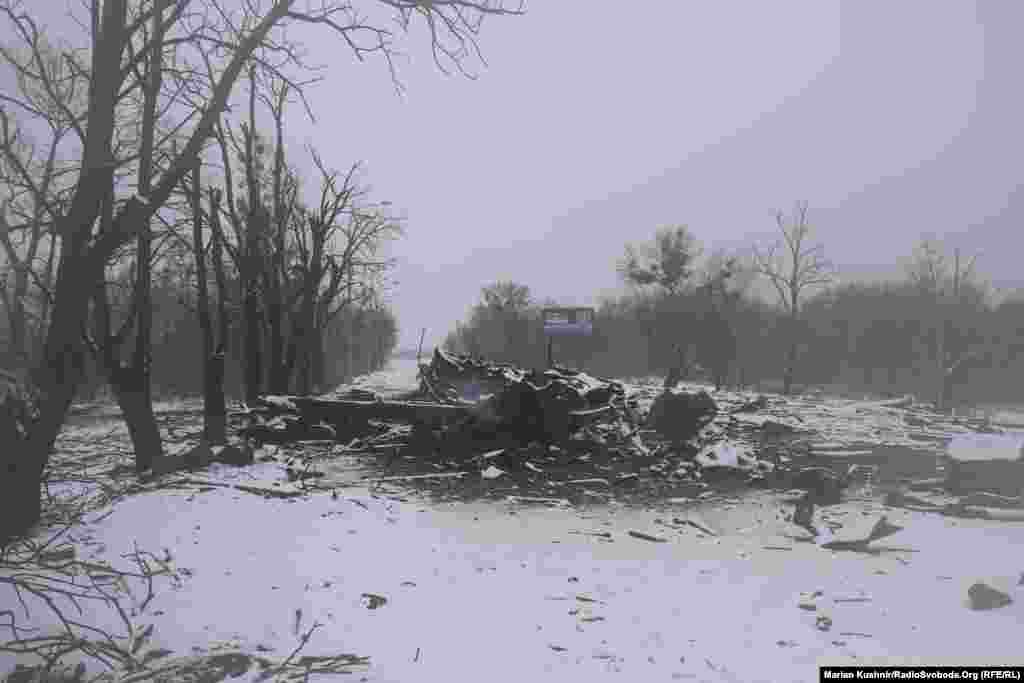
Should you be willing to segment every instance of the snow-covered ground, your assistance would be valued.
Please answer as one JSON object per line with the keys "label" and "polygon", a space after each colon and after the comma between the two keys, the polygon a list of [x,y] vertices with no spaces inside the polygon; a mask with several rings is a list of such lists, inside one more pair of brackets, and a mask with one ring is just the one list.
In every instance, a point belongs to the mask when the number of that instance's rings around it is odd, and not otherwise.
{"label": "snow-covered ground", "polygon": [[[213,487],[199,490],[157,490],[122,499],[106,518],[78,529],[80,553],[114,560],[137,545],[160,555],[166,547],[183,574],[181,584],[165,583],[141,622],[155,624],[153,644],[176,654],[237,650],[286,658],[314,622],[320,623],[302,653],[309,655],[355,654],[370,660],[353,675],[363,681],[591,681],[611,677],[632,681],[815,681],[821,664],[1024,664],[1020,638],[1024,624],[1024,524],[962,519],[883,506],[878,500],[856,498],[820,513],[833,538],[859,539],[882,514],[905,529],[870,546],[871,552],[837,552],[806,541],[806,532],[784,521],[779,494],[758,492],[710,503],[676,500],[646,511],[611,503],[581,508],[530,506],[509,502],[434,503],[410,494],[377,495],[357,487],[287,499],[266,499],[236,489]],[[358,384],[376,391],[415,389],[415,361],[402,361]],[[968,587],[979,579],[1010,594],[1016,602],[1001,609],[977,612],[966,607]],[[208,479],[224,482],[269,476],[269,463],[238,470],[214,465]],[[0,592],[0,610],[17,607],[11,595]],[[96,623],[111,623],[109,615],[91,614]],[[0,672],[14,664],[0,657]]]}
{"label": "snow-covered ground", "polygon": [[[167,586],[150,607],[155,645],[183,654],[227,648],[287,655],[313,620],[324,624],[310,639],[305,655],[354,654],[371,658],[362,675],[367,681],[532,680],[593,680],[614,672],[636,681],[672,680],[811,681],[822,663],[937,663],[990,665],[1024,662],[1018,639],[1024,622],[1024,590],[1016,585],[1024,564],[1024,526],[950,520],[933,514],[887,511],[890,520],[907,528],[877,544],[876,554],[834,552],[794,539],[802,533],[778,518],[778,500],[763,495],[710,510],[681,506],[653,512],[606,508],[574,510],[467,504],[438,509],[350,492],[335,499],[324,493],[307,499],[267,500],[225,488],[202,493],[152,492],[121,502],[111,516],[91,527],[89,549],[112,558],[138,545],[158,551],[166,547],[187,578],[180,587]],[[974,613],[965,606],[967,588],[978,579],[1011,593],[1018,602],[1000,610]],[[863,535],[882,510],[851,503],[829,512],[830,521],[844,525],[836,534]],[[798,607],[803,596],[821,590],[814,612]],[[722,534],[710,536],[680,522],[688,517]],[[387,601],[371,610],[367,595],[380,596]],[[818,628],[819,616],[832,620],[828,631]],[[629,535],[633,530],[665,542]]]}

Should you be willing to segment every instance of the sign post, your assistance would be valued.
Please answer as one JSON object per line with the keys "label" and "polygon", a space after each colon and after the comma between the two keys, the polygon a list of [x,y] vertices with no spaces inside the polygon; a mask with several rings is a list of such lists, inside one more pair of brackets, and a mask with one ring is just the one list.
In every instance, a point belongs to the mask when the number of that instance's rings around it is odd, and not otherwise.
{"label": "sign post", "polygon": [[547,360],[549,368],[553,367],[553,343],[554,337],[565,336],[591,336],[593,332],[594,309],[586,307],[551,307],[543,309],[544,332],[547,339]]}

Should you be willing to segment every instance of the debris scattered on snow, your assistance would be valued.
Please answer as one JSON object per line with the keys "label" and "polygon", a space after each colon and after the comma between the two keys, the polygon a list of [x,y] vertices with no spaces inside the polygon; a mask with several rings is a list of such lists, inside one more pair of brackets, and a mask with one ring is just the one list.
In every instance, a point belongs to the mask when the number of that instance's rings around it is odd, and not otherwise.
{"label": "debris scattered on snow", "polygon": [[495,479],[505,474],[505,471],[492,465],[481,471],[482,478],[487,479]]}
{"label": "debris scattered on snow", "polygon": [[368,609],[372,610],[380,608],[387,603],[387,598],[378,594],[368,593],[363,593],[361,596],[361,604]]}
{"label": "debris scattered on snow", "polygon": [[705,524],[694,520],[690,518],[673,518],[673,522],[680,525],[684,525],[693,527],[702,532],[710,536],[718,536],[717,532],[711,529]]}
{"label": "debris scattered on snow", "polygon": [[694,394],[665,391],[656,398],[651,406],[646,425],[673,441],[680,442],[686,441],[698,435],[702,429],[708,425],[718,413],[717,405],[707,392],[702,391]]}
{"label": "debris scattered on snow", "polygon": [[1002,591],[992,587],[982,582],[975,582],[968,590],[968,599],[970,608],[979,611],[996,609],[1004,607],[1014,603],[1010,595]]}

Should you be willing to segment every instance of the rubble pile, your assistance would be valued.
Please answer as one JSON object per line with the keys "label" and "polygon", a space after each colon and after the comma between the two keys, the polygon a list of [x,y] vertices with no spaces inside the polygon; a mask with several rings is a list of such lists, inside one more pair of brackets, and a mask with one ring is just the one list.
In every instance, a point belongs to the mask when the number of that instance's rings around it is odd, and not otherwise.
{"label": "rubble pile", "polygon": [[718,412],[718,407],[710,395],[703,391],[693,394],[665,391],[656,398],[651,406],[647,422],[648,426],[672,441],[684,442],[694,438],[714,419]]}
{"label": "rubble pile", "polygon": [[[246,412],[250,423],[240,431],[245,438],[258,443],[335,442],[332,453],[347,456],[389,454],[387,477],[407,476],[427,485],[446,486],[452,473],[477,474],[482,485],[498,490],[513,485],[532,494],[545,493],[571,499],[583,495],[602,498],[628,491],[646,496],[695,496],[712,483],[732,481],[739,485],[768,481],[779,465],[775,447],[797,434],[796,429],[780,428],[781,423],[745,413],[764,409],[770,403],[764,397],[727,397],[732,410],[724,411],[706,391],[648,390],[561,367],[539,372],[435,350],[430,363],[420,365],[419,388],[386,400],[366,390],[351,390],[328,397],[266,396]],[[465,495],[480,495],[480,491],[465,490]],[[466,490],[466,479],[462,477],[459,486]]]}
{"label": "rubble pile", "polygon": [[542,372],[522,370],[509,365],[493,364],[436,350],[431,363],[420,367],[420,390],[389,400],[358,390],[330,398],[286,396],[264,396],[248,411],[253,423],[244,430],[245,436],[263,442],[327,439],[345,441],[379,432],[381,424],[395,422],[413,425],[416,436],[420,438],[435,431],[457,432],[474,440],[486,441],[504,437],[524,445],[535,442],[557,445],[592,422],[615,418],[624,398],[622,384],[562,368]]}
{"label": "rubble pile", "polygon": [[[892,475],[934,478],[936,490],[949,485],[926,442],[936,435],[996,431],[981,420],[937,414],[904,398],[892,401],[823,401],[813,397],[783,397],[724,391],[710,394],[698,387],[666,388],[662,383],[626,384],[559,367],[540,372],[436,350],[429,363],[419,365],[419,387],[382,395],[354,387],[327,397],[265,396],[245,412],[248,424],[239,431],[245,439],[257,443],[324,443],[331,457],[359,457],[386,464],[386,478],[414,478],[425,486],[455,489],[470,497],[512,489],[540,497],[577,498],[581,495],[603,498],[626,495],[650,499],[698,496],[709,487],[760,486],[799,493],[797,516],[806,516],[815,506],[837,504],[854,483],[865,484],[850,472],[878,472],[879,462]],[[1019,495],[1003,486],[998,493]]]}

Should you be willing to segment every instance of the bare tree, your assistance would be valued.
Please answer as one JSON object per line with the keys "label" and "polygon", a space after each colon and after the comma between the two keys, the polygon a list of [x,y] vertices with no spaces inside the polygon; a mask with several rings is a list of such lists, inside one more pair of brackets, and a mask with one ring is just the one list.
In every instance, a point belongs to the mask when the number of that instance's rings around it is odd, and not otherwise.
{"label": "bare tree", "polygon": [[931,320],[930,330],[933,336],[932,363],[937,409],[946,411],[952,407],[955,385],[963,382],[970,370],[991,361],[994,351],[988,346],[979,346],[970,350],[962,341],[955,325],[958,311],[963,309],[967,297],[978,290],[975,280],[976,254],[967,258],[962,255],[960,249],[955,249],[951,263],[940,244],[932,239],[924,239],[918,246],[908,270],[909,280],[923,298]]}
{"label": "bare tree", "polygon": [[[38,202],[34,197],[44,197],[48,192],[53,178],[52,153],[55,148],[54,142],[41,179],[26,175],[23,181],[32,191],[33,198],[28,198],[19,191],[25,187],[11,177],[11,165],[0,160],[0,178],[9,196],[0,205],[0,302],[6,314],[9,333],[8,350],[9,360],[17,369],[29,366],[33,358],[33,330],[40,332],[44,327],[47,314],[54,259],[56,255],[55,244],[47,224],[46,205]],[[0,111],[0,124],[3,138],[1,154],[20,163],[4,112]],[[46,266],[40,267],[39,258],[45,258]],[[33,292],[38,292],[39,296],[33,297]]]}
{"label": "bare tree", "polygon": [[[149,223],[155,217],[150,214],[136,236],[135,273],[132,310],[136,314],[131,318],[135,322],[134,349],[129,363],[112,362],[117,351],[108,348],[106,352],[108,377],[126,420],[132,440],[137,472],[151,469],[153,461],[164,453],[152,405],[151,366],[153,237]],[[154,149],[157,143],[158,103],[163,77],[164,30],[163,17],[168,0],[153,0],[151,15],[152,28],[146,44],[145,75],[137,82],[143,99],[137,169],[137,196],[145,198],[150,195],[155,168]],[[108,337],[105,343],[109,346],[115,341]]]}
{"label": "bare tree", "polygon": [[[52,229],[66,194],[67,178],[75,169],[65,160],[62,151],[76,122],[70,108],[81,108],[86,83],[72,74],[60,54],[37,33],[25,33],[23,50],[0,44],[0,63],[13,72],[16,91],[0,94],[0,181],[5,192],[0,201],[0,301],[6,312],[10,337],[9,344],[10,360],[18,367],[29,367],[33,361],[40,336],[44,333],[49,313],[53,277],[59,246]],[[46,136],[44,145],[35,140],[40,134]]]}
{"label": "bare tree", "polygon": [[298,370],[299,391],[306,394],[323,380],[323,333],[330,321],[349,305],[366,299],[366,289],[377,275],[391,266],[390,260],[378,257],[382,242],[402,234],[400,222],[386,212],[384,206],[368,205],[365,201],[368,189],[359,183],[360,164],[353,164],[345,174],[328,169],[318,155],[313,152],[313,160],[321,176],[321,191],[318,209],[305,214],[304,220],[294,222],[294,237],[298,259],[291,268],[298,276],[301,301],[293,327],[294,332],[287,362],[289,376],[293,369]]}
{"label": "bare tree", "polygon": [[[224,175],[224,203],[217,203],[233,233],[231,240],[223,242],[237,272],[238,293],[244,330],[242,369],[244,394],[247,401],[253,401],[262,392],[262,367],[260,330],[261,318],[259,279],[263,266],[259,257],[265,250],[260,242],[260,234],[270,223],[263,206],[262,187],[262,156],[263,144],[255,130],[256,70],[249,70],[249,88],[248,123],[243,123],[237,136],[229,122],[222,120],[214,127]],[[233,160],[240,162],[244,183],[240,183],[242,196],[236,198],[235,175]]]}
{"label": "bare tree", "polygon": [[[391,320],[390,316],[385,316],[384,300],[390,283],[389,274],[397,262],[384,254],[385,245],[403,234],[403,219],[390,211],[390,202],[384,201],[377,203],[358,203],[345,222],[340,226],[338,242],[331,256],[328,269],[330,276],[322,292],[317,306],[318,344],[315,349],[314,383],[322,383],[325,373],[325,357],[322,341],[324,332],[339,315],[347,312],[350,321],[355,322],[365,313],[372,321]],[[353,329],[347,349],[351,350],[367,329]],[[350,359],[346,364],[346,378],[354,376],[353,365]]]}
{"label": "bare tree", "polygon": [[832,264],[824,258],[822,245],[810,244],[811,227],[807,220],[808,202],[798,202],[788,220],[782,211],[777,212],[775,218],[777,226],[782,235],[782,239],[767,247],[753,247],[754,265],[758,273],[768,278],[776,292],[787,319],[789,340],[783,381],[785,394],[791,393],[798,358],[799,330],[802,303],[807,291],[811,288],[830,284],[835,279]]}
{"label": "bare tree", "polygon": [[223,238],[220,228],[219,217],[220,192],[211,188],[209,220],[211,227],[209,243],[210,261],[213,268],[217,292],[218,328],[214,329],[208,284],[207,253],[203,230],[204,214],[202,207],[201,166],[197,159],[191,174],[190,196],[192,208],[193,231],[191,244],[195,266],[197,290],[197,311],[200,330],[202,379],[204,406],[204,439],[211,444],[222,444],[226,442],[226,403],[224,391],[225,357],[228,332],[228,324],[225,300],[227,294],[221,243]]}
{"label": "bare tree", "polygon": [[[87,304],[112,256],[146,229],[190,170],[224,112],[240,76],[254,59],[282,70],[288,65],[302,67],[301,53],[280,34],[286,27],[303,23],[331,28],[359,58],[378,52],[390,62],[395,50],[393,31],[366,21],[350,3],[327,1],[303,10],[296,0],[273,0],[262,7],[249,3],[234,11],[215,0],[171,0],[157,38],[147,29],[159,6],[145,0],[108,0],[100,4],[95,0],[91,6],[92,44],[87,65],[78,63],[69,49],[66,59],[90,78],[89,101],[83,123],[74,117],[76,133],[81,137],[81,163],[69,204],[57,218],[54,225],[60,240],[61,259],[57,269],[54,305],[44,348],[33,376],[41,396],[40,414],[22,448],[4,450],[5,477],[0,482],[0,497],[7,502],[0,538],[23,533],[39,519],[41,510],[39,482],[83,374]],[[147,194],[137,192],[117,209],[109,223],[98,221],[117,170],[118,114],[126,96],[147,83],[138,66],[150,61],[158,44],[176,50],[177,73],[189,72],[190,80],[180,88],[177,101],[191,103],[191,111],[169,127],[186,140],[180,151],[163,159]],[[458,66],[476,49],[476,38],[484,15],[523,13],[521,5],[510,6],[499,0],[378,0],[378,6],[396,11],[400,28],[407,28],[415,15],[426,20],[436,61]],[[31,15],[18,0],[0,0],[0,16],[18,32],[39,34]],[[203,80],[201,69],[188,64],[183,52],[188,48],[223,61],[213,80]]]}
{"label": "bare tree", "polygon": [[[228,120],[221,123],[217,134],[228,199],[225,216],[234,234],[246,332],[246,351],[243,360],[247,398],[258,396],[265,380],[272,393],[286,393],[296,371],[299,389],[303,393],[320,384],[324,376],[323,335],[331,320],[347,307],[365,299],[370,281],[392,265],[388,259],[378,258],[377,252],[382,243],[400,232],[399,222],[386,215],[386,203],[372,205],[365,202],[368,191],[358,180],[361,164],[354,164],[345,175],[327,169],[319,155],[312,154],[319,175],[320,195],[317,208],[311,212],[300,203],[298,173],[285,162],[284,114],[291,85],[273,76],[259,79],[254,69],[249,78],[248,120],[237,132]],[[272,154],[256,129],[256,102],[262,102],[274,120],[274,141]],[[244,196],[234,201],[236,175],[246,176],[238,186]],[[264,331],[263,338],[255,332],[258,326]],[[350,325],[357,317],[346,318]]]}
{"label": "bare tree", "polygon": [[290,91],[289,84],[275,79],[269,85],[270,93],[262,92],[260,97],[271,113],[274,122],[275,138],[271,194],[272,215],[271,234],[268,238],[269,261],[264,268],[264,286],[268,335],[269,369],[268,382],[271,393],[286,393],[288,382],[285,363],[285,321],[287,304],[285,300],[289,275],[285,267],[288,229],[298,208],[298,180],[286,165],[284,138],[284,112]]}
{"label": "bare tree", "polygon": [[261,334],[264,310],[261,301],[260,277],[266,257],[266,239],[270,229],[271,219],[263,198],[258,180],[262,143],[258,141],[255,116],[257,95],[255,67],[251,67],[249,73],[249,123],[243,130],[245,143],[244,156],[247,199],[245,218],[244,244],[239,246],[242,262],[240,281],[243,295],[244,343],[244,371],[246,400],[252,402],[262,393],[263,381],[263,362]]}

